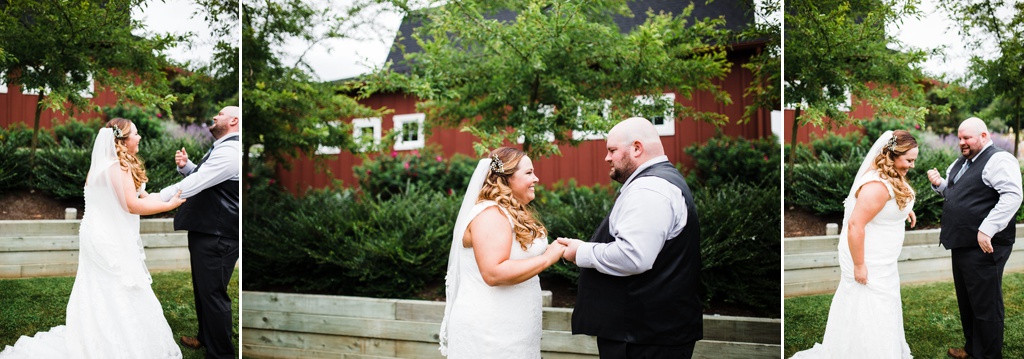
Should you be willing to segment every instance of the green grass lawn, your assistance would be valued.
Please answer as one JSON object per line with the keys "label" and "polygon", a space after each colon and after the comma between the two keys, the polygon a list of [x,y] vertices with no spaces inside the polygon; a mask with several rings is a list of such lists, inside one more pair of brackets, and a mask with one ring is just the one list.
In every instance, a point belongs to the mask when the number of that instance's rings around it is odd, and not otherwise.
{"label": "green grass lawn", "polygon": [[[904,329],[911,353],[916,358],[945,358],[947,349],[964,345],[953,283],[951,281],[918,285],[904,286],[901,291],[903,305]],[[791,298],[784,300],[785,357],[789,357],[798,351],[810,348],[823,337],[832,298],[832,294]],[[1005,312],[1005,324],[1003,356],[1007,358],[1024,358],[1024,273],[1004,274],[1003,285]]]}
{"label": "green grass lawn", "polygon": [[[12,345],[21,335],[31,335],[65,323],[65,310],[75,277],[39,278],[0,280],[0,349],[7,345]],[[172,330],[176,343],[181,335],[194,336],[197,332],[197,326],[191,282],[191,272],[172,272],[154,273],[152,287],[164,310],[164,314]],[[235,328],[238,328],[238,270],[236,269],[228,289],[233,301],[233,317]],[[184,358],[200,359],[204,357],[205,349],[195,350],[183,347],[179,344]],[[238,345],[237,332],[233,339],[236,349]]]}

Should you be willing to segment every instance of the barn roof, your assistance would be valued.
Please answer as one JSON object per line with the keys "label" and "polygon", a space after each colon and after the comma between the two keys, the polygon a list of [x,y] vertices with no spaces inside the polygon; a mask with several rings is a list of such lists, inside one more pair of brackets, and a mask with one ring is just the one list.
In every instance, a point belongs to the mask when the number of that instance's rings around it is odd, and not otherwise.
{"label": "barn roof", "polygon": [[[723,16],[726,22],[725,28],[734,32],[742,31],[754,22],[752,0],[716,0],[708,4],[703,0],[693,0],[694,8],[691,14],[691,18],[699,19]],[[669,0],[638,0],[627,3],[634,16],[630,17],[615,15],[614,19],[622,33],[631,31],[646,21],[648,8],[656,14],[661,12],[676,14],[681,13],[685,7],[689,5],[691,1]],[[421,49],[411,35],[415,29],[421,26],[425,16],[412,14],[403,19],[386,60],[392,62],[392,71],[404,73],[409,71],[409,65],[405,62],[404,53],[400,50],[403,46],[408,53],[419,52]],[[503,10],[486,17],[503,21],[513,21],[516,17],[516,12],[508,10]]]}

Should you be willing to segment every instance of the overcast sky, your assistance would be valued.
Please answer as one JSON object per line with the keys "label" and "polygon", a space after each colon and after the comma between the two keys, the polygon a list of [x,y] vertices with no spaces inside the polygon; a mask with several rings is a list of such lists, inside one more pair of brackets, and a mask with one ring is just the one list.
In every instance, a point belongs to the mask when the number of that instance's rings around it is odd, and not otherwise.
{"label": "overcast sky", "polygon": [[168,57],[181,62],[189,61],[207,63],[212,59],[213,46],[215,42],[210,31],[211,25],[204,22],[202,15],[198,15],[193,18],[193,13],[201,8],[191,0],[165,0],[161,1],[149,1],[143,4],[142,12],[135,10],[133,18],[144,21],[147,33],[165,33],[184,34],[190,31],[195,33],[195,41],[191,48],[187,46],[179,46],[168,51]]}
{"label": "overcast sky", "polygon": [[[293,55],[285,60],[294,62],[305,50],[305,59],[312,67],[316,76],[322,80],[334,80],[353,77],[369,72],[375,67],[383,65],[401,20],[397,13],[388,13],[377,18],[377,22],[385,31],[374,39],[362,41],[344,40],[324,41],[306,51],[309,45],[296,41],[285,47],[285,53]],[[937,0],[923,0],[921,6],[923,16],[919,19],[905,19],[902,24],[889,27],[906,45],[921,48],[933,48],[945,45],[945,56],[937,56],[930,59],[924,65],[925,71],[936,76],[947,74],[947,78],[963,76],[971,54],[964,46],[964,42],[952,22],[943,11],[936,9]],[[191,30],[196,32],[198,42],[191,48],[181,46],[170,51],[169,56],[176,60],[208,62],[211,57],[213,39],[208,32],[209,26],[201,18],[193,19],[191,14],[199,8],[190,0],[165,0],[164,2],[150,1],[136,17],[143,20],[149,32],[160,32],[185,33]],[[343,7],[347,1],[332,1],[333,6]]]}

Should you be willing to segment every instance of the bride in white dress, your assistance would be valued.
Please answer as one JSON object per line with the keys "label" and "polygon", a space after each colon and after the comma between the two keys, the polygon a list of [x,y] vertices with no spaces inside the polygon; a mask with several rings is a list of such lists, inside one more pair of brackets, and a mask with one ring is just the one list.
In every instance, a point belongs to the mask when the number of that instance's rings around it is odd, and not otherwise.
{"label": "bride in white dress", "polygon": [[446,279],[446,307],[439,334],[441,353],[450,358],[498,358],[519,359],[540,358],[541,321],[542,309],[538,274],[561,258],[565,247],[557,242],[547,244],[546,229],[535,218],[526,206],[535,197],[534,186],[538,181],[530,158],[518,149],[503,147],[492,151],[491,157],[480,161],[470,182],[455,226]]}
{"label": "bride in white dress", "polygon": [[109,121],[99,132],[94,143],[90,167],[84,190],[85,208],[79,234],[80,246],[78,270],[66,310],[66,324],[29,337],[23,336],[12,346],[7,346],[0,354],[1,359],[31,358],[75,359],[80,358],[121,359],[182,358],[181,353],[151,286],[152,280],[144,262],[145,257],[139,232],[139,216],[164,212],[175,208],[185,201],[177,195],[168,202],[161,202],[158,196],[149,196],[144,187],[147,180],[142,163],[136,156],[140,139],[136,126],[126,119],[117,118]]}
{"label": "bride in white dress", "polygon": [[912,227],[917,223],[912,209],[915,195],[906,178],[907,172],[913,167],[919,151],[916,141],[908,131],[886,131],[873,145],[859,170],[846,201],[843,228],[838,245],[841,279],[832,301],[823,341],[812,348],[795,354],[792,358],[912,358],[905,339],[897,262],[904,240],[904,220],[910,221]]}

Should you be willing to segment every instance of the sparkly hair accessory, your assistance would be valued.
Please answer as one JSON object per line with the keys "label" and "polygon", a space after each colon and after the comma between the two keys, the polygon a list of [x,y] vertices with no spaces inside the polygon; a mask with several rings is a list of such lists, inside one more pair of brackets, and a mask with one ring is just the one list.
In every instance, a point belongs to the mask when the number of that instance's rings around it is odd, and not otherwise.
{"label": "sparkly hair accessory", "polygon": [[504,174],[504,162],[500,159],[494,154],[493,155],[492,153],[491,158],[490,170],[495,173],[500,174]]}
{"label": "sparkly hair accessory", "polygon": [[894,152],[896,151],[897,139],[896,135],[894,134],[890,139],[887,144],[886,147],[890,152]]}
{"label": "sparkly hair accessory", "polygon": [[121,129],[115,125],[114,125],[111,127],[115,138],[121,138],[125,137]]}

